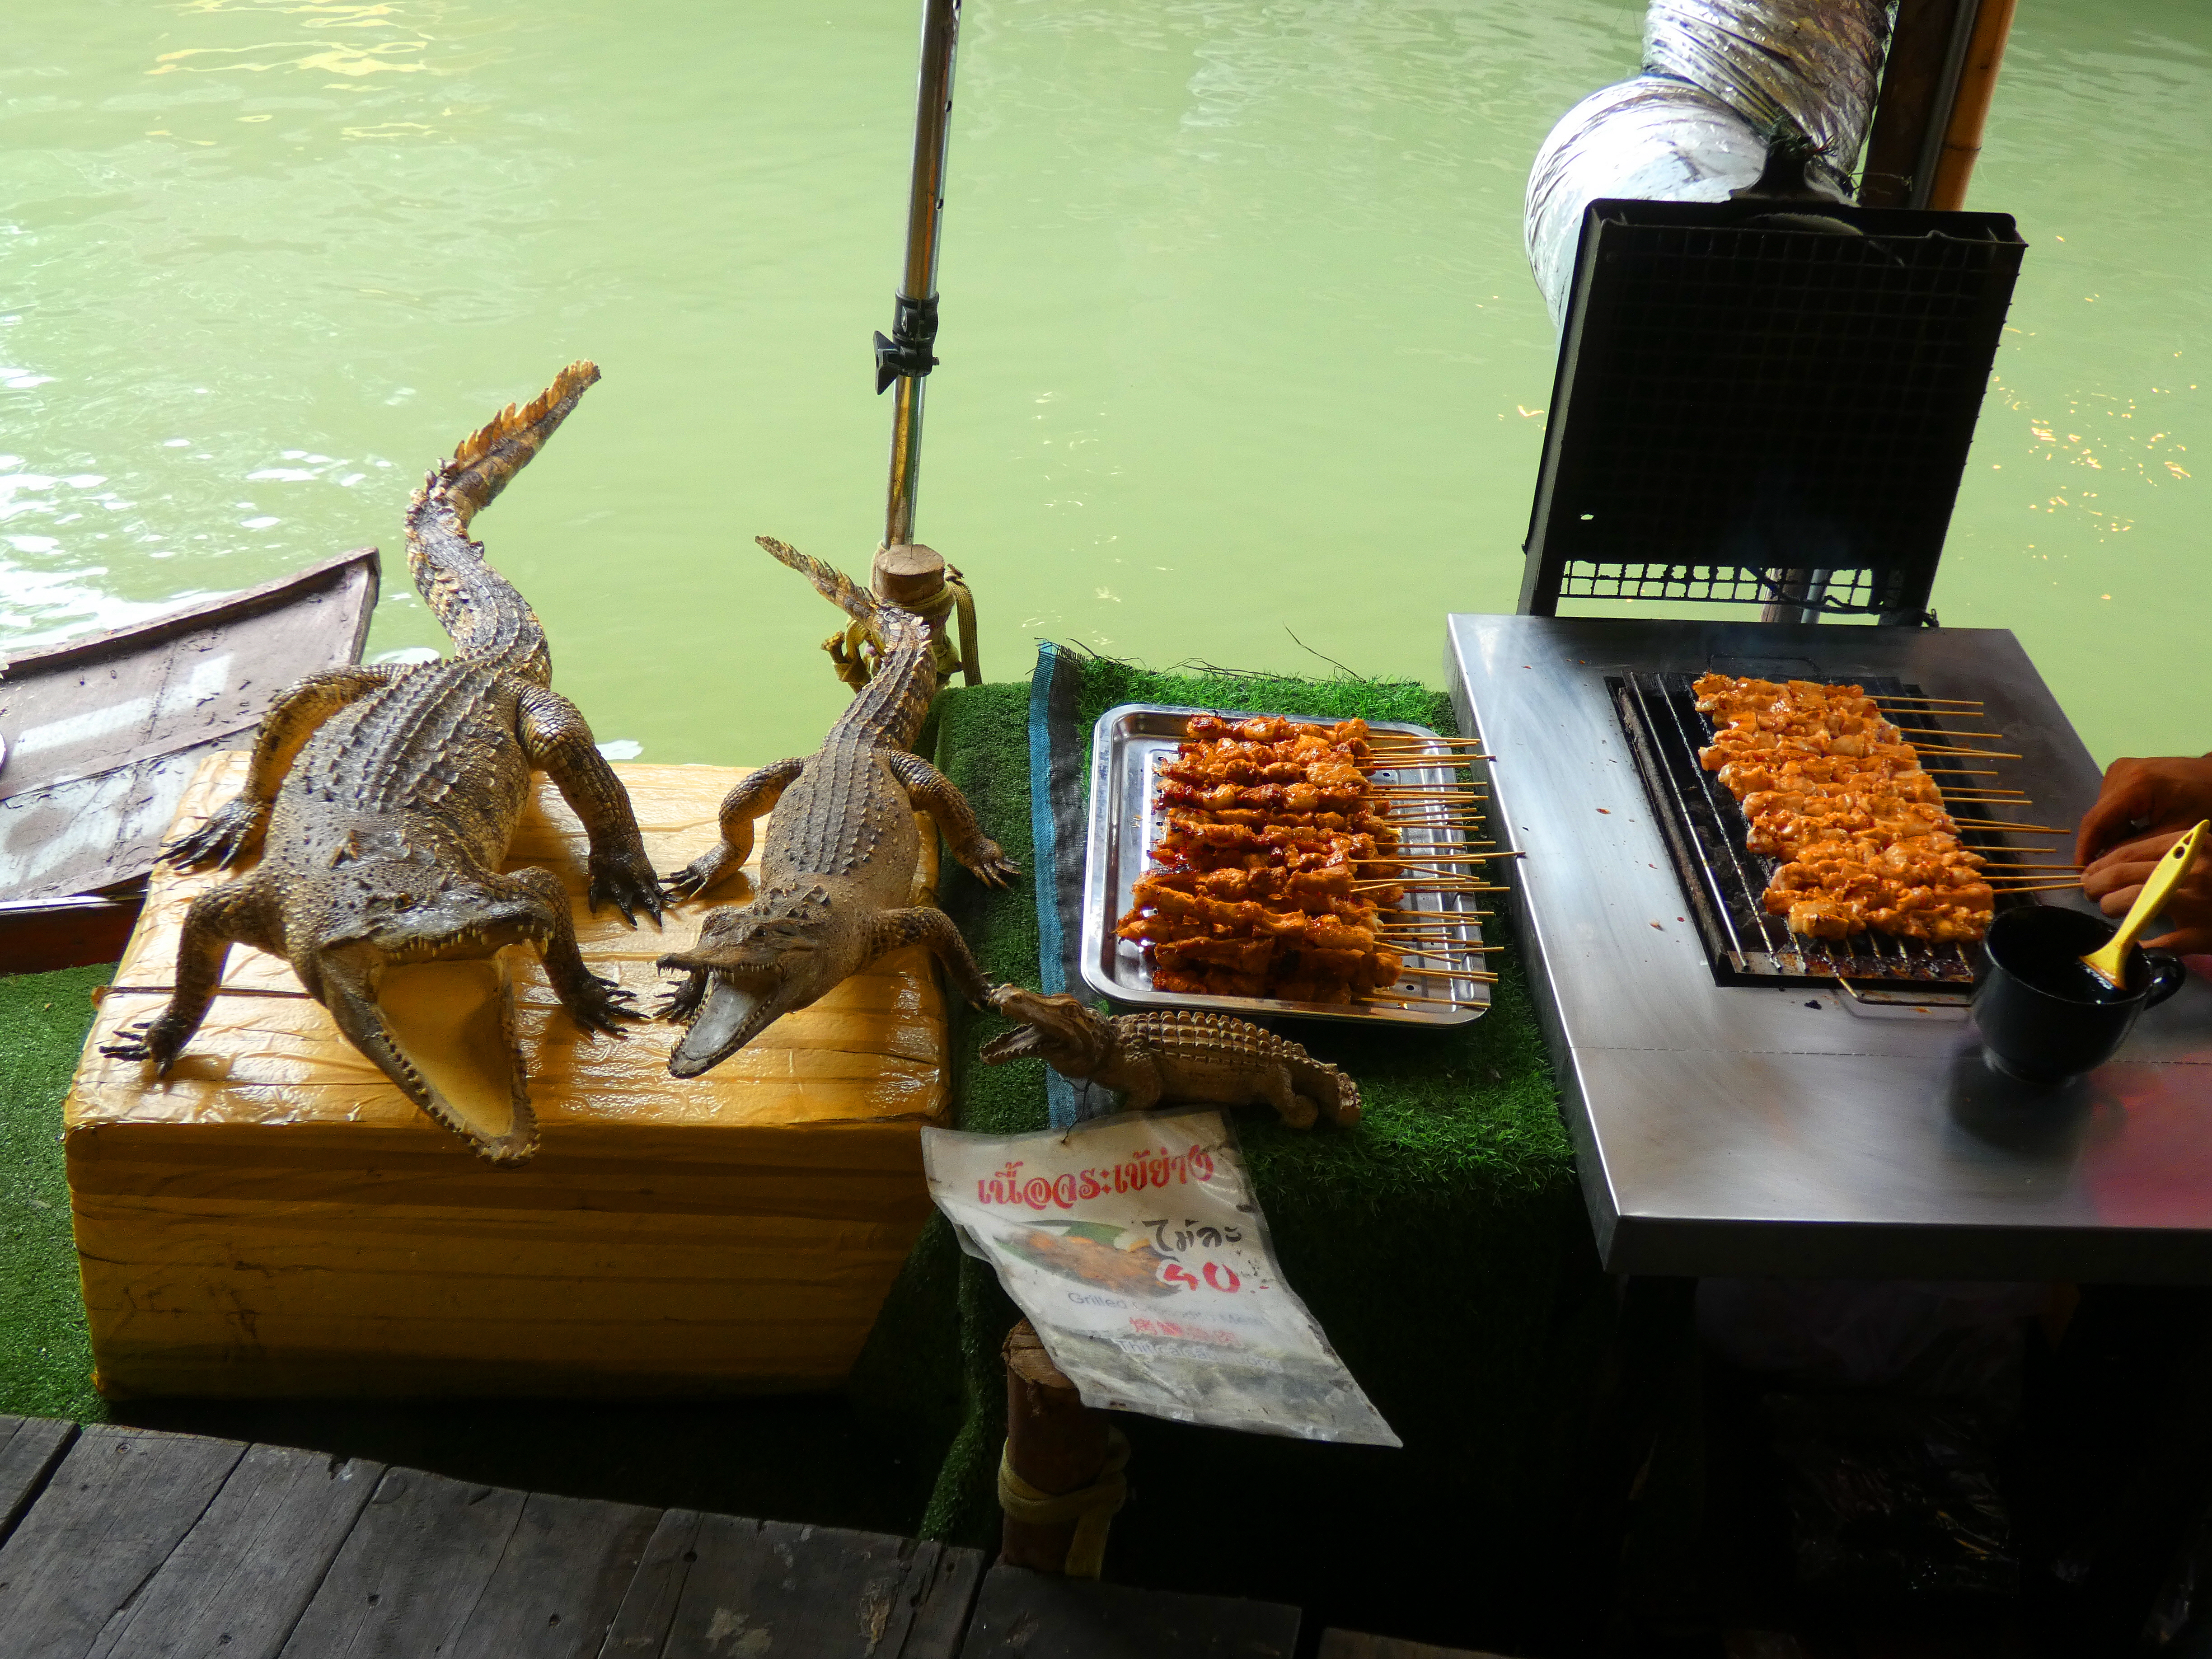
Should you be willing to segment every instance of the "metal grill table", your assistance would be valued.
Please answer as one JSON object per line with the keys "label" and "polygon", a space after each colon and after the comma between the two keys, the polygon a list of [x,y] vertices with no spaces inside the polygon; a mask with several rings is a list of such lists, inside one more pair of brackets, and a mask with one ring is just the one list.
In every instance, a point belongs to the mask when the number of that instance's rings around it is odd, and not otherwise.
{"label": "metal grill table", "polygon": [[2033,822],[2070,827],[2095,798],[2100,773],[2008,631],[1461,615],[1449,618],[1445,665],[1462,727],[1494,755],[1492,832],[1514,850],[1512,900],[1539,1014],[1553,1050],[1601,1256],[1608,1270],[1632,1273],[2212,1282],[2212,986],[2199,978],[2142,1020],[2120,1058],[2057,1094],[2033,1096],[1985,1068],[1966,1010],[1954,1002],[1861,1001],[1813,978],[1778,985],[1721,985],[1629,743],[1614,692],[1629,677],[1718,672],[1778,679],[1905,680],[1933,696],[1984,699],[1990,728],[2006,733],[2008,779],[2034,798]]}

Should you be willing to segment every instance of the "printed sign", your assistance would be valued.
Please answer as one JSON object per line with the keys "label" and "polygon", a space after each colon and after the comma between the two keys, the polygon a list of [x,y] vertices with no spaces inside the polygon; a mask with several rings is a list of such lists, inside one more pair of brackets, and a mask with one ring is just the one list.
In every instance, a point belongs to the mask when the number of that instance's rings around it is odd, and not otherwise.
{"label": "printed sign", "polygon": [[988,1262],[1085,1405],[1253,1431],[1364,1444],[1399,1445],[1282,1276],[1231,1127],[1218,1110],[1198,1109],[1109,1115],[1071,1128],[1013,1136],[986,1136],[925,1128],[921,1142],[933,1198],[954,1224],[965,1250]]}

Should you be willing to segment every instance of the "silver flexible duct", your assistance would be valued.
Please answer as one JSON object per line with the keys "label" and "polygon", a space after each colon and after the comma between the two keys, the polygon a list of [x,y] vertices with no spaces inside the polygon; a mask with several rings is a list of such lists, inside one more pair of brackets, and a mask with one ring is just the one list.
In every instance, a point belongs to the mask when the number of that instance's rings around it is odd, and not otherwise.
{"label": "silver flexible duct", "polygon": [[1889,29],[1886,0],[1652,0],[1646,15],[1642,76],[1596,92],[1566,112],[1539,151],[1528,183],[1523,231],[1532,270],[1557,325],[1563,321],[1584,208],[1593,199],[1614,198],[1715,202],[1757,180],[1765,162],[1768,134],[1795,125],[1820,152],[1807,171],[1808,182],[1840,201],[1850,199],[1850,171],[1865,142]]}

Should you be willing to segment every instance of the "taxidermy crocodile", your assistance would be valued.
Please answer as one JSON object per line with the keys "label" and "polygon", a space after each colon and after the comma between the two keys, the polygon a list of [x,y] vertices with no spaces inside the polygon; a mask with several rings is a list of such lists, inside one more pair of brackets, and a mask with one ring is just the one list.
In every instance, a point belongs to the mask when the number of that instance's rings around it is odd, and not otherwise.
{"label": "taxidermy crocodile", "polygon": [[1302,1047],[1242,1019],[1172,1009],[1107,1018],[1066,994],[1047,995],[1006,985],[992,993],[991,1006],[1021,1027],[983,1046],[980,1058],[992,1065],[1034,1055],[1070,1079],[1084,1079],[1125,1093],[1125,1109],[1145,1110],[1162,1103],[1236,1105],[1267,1102],[1293,1127],[1309,1127],[1322,1111],[1346,1127],[1361,1119],[1360,1096],[1355,1081],[1334,1066],[1315,1060]]}
{"label": "taxidermy crocodile", "polygon": [[532,769],[547,771],[588,831],[591,906],[612,902],[634,926],[638,908],[659,919],[662,900],[627,796],[576,708],[550,689],[549,646],[533,611],[466,536],[471,521],[539,450],[599,374],[591,362],[576,362],[526,408],[508,407],[428,476],[405,514],[409,564],[417,588],[455,642],[453,659],[424,664],[352,665],[312,675],[279,696],[260,724],[243,792],[163,852],[179,866],[237,866],[265,848],[252,872],[197,897],[185,921],[173,994],[164,1012],[103,1050],[115,1057],[150,1059],[165,1076],[207,1013],[231,945],[240,942],[283,957],[350,1042],[428,1114],[494,1164],[517,1164],[535,1152],[538,1133],[514,1042],[511,995],[499,975],[499,1041],[477,1043],[477,1066],[455,1055],[453,992],[483,977],[416,965],[479,961],[520,940],[539,948],[553,990],[582,1030],[617,1036],[630,994],[589,972],[578,951],[567,891],[550,869],[498,872],[529,794]]}
{"label": "taxidermy crocodile", "polygon": [[697,1076],[726,1059],[782,1014],[807,1006],[883,955],[912,943],[932,948],[966,999],[981,1007],[989,989],[960,934],[941,909],[909,904],[920,845],[913,811],[927,811],[958,860],[988,885],[1019,872],[981,829],[962,793],[911,749],[938,684],[937,668],[927,623],[855,584],[833,568],[766,536],[758,544],[877,635],[883,645],[877,670],[811,757],[783,759],[749,775],[720,805],[719,845],[666,880],[672,896],[690,897],[742,866],[753,844],[753,818],[770,813],[756,897],[749,908],[716,909],[706,918],[694,948],[662,957],[660,968],[689,975],[659,1011],[690,1027],[671,1056],[672,1074]]}

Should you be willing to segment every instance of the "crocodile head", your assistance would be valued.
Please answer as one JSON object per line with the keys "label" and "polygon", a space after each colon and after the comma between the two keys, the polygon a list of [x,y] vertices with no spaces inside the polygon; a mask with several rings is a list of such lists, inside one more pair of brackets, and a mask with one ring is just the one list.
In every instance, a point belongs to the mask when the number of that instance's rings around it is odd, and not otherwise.
{"label": "crocodile head", "polygon": [[672,1000],[671,1012],[689,1025],[669,1060],[671,1075],[685,1078],[701,1075],[735,1053],[782,1014],[808,1005],[838,984],[850,972],[849,952],[836,949],[841,932],[825,896],[818,887],[799,894],[768,894],[745,909],[721,909],[708,916],[694,948],[659,957],[662,970],[689,974],[691,982]]}
{"label": "crocodile head", "polygon": [[979,1051],[984,1063],[995,1065],[1029,1056],[1041,1056],[1054,1070],[1067,1077],[1089,1077],[1108,1064],[1115,1036],[1111,1022],[1069,994],[1042,994],[1006,984],[992,992],[991,1005],[1000,1014],[1019,1023],[1016,1030],[989,1042]]}
{"label": "crocodile head", "polygon": [[288,918],[287,937],[299,975],[352,1044],[433,1120],[464,1138],[478,1154],[495,1164],[518,1165],[534,1155],[539,1138],[517,1038],[512,984],[497,952],[510,944],[543,945],[550,931],[542,908],[528,896],[458,878],[412,860],[348,867],[341,878],[323,886],[311,918]]}

